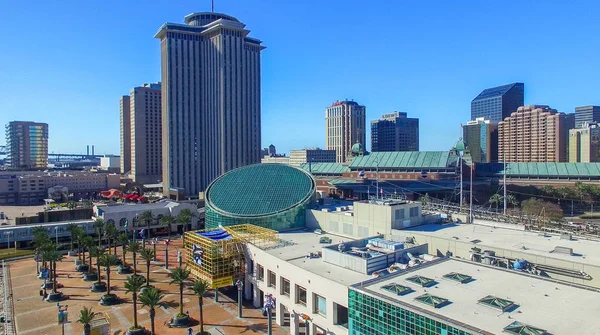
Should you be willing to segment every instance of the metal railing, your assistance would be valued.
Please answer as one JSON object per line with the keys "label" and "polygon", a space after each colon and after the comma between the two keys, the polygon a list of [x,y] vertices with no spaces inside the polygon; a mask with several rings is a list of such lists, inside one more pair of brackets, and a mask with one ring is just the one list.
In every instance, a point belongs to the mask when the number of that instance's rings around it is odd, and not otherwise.
{"label": "metal railing", "polygon": [[3,293],[2,291],[3,297],[4,331],[4,335],[11,335],[16,334],[15,327],[12,310],[13,310],[12,291],[10,279],[9,269],[7,264],[4,260],[2,261]]}

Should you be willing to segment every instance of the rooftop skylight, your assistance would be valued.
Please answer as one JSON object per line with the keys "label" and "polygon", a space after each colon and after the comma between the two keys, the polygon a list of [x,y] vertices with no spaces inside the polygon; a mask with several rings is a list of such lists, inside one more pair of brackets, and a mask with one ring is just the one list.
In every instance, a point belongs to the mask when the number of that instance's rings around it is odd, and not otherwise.
{"label": "rooftop skylight", "polygon": [[512,301],[500,298],[490,295],[487,296],[479,300],[478,303],[483,305],[497,309],[503,311],[503,312],[510,308],[514,306],[514,302]]}
{"label": "rooftop skylight", "polygon": [[443,278],[450,280],[451,280],[462,283],[466,283],[472,280],[472,277],[464,274],[453,272],[452,272],[443,276]]}
{"label": "rooftop skylight", "polygon": [[405,279],[408,281],[415,284],[425,287],[435,284],[435,281],[432,279],[418,275],[416,275]]}
{"label": "rooftop skylight", "polygon": [[515,321],[509,325],[504,328],[504,332],[509,334],[522,335],[544,335],[548,334],[546,330],[521,323],[517,321]]}
{"label": "rooftop skylight", "polygon": [[404,295],[411,292],[412,290],[411,288],[397,284],[393,283],[381,287],[383,290],[388,291],[394,293],[398,295]]}
{"label": "rooftop skylight", "polygon": [[443,306],[450,302],[446,299],[429,294],[425,294],[415,298],[415,300],[420,302],[435,307],[433,308],[438,308]]}

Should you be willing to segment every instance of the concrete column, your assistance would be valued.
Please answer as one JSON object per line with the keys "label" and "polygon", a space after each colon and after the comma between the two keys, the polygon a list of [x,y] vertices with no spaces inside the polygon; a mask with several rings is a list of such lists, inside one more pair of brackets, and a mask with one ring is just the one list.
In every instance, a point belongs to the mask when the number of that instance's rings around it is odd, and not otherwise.
{"label": "concrete column", "polygon": [[290,317],[290,334],[293,335],[299,335],[299,318],[298,314],[291,312]]}
{"label": "concrete column", "polygon": [[279,303],[277,303],[276,306],[276,316],[275,321],[277,325],[282,326],[284,325],[284,316],[285,312],[283,304]]}
{"label": "concrete column", "polygon": [[253,306],[257,308],[262,307],[260,301],[260,295],[261,293],[257,286],[258,285],[254,285],[253,296]]}
{"label": "concrete column", "polygon": [[244,281],[244,297],[247,301],[248,300],[252,299],[253,295],[252,289],[251,285],[252,285],[251,281],[246,277]]}

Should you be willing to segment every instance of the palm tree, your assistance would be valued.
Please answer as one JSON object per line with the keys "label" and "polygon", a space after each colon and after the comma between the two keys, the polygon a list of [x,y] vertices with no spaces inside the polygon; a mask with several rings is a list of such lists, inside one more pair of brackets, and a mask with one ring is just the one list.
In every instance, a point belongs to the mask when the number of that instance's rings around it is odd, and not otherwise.
{"label": "palm tree", "polygon": [[[151,211],[145,211],[137,218],[141,221],[144,222],[146,226],[146,230],[149,230],[149,227],[153,219],[154,220],[155,219]],[[146,239],[144,237],[143,239],[144,246],[145,248],[145,243]]]}
{"label": "palm tree", "polygon": [[120,244],[121,244],[122,248],[123,262],[122,261],[123,266],[126,266],[126,259],[127,245],[129,241],[129,238],[128,238],[126,233],[121,233],[118,237],[117,239]]}
{"label": "palm tree", "polygon": [[136,260],[137,252],[138,254],[141,250],[141,247],[139,243],[137,242],[129,242],[129,243],[127,246],[127,251],[131,252],[132,254],[133,259],[134,275],[138,274],[137,273],[137,264]]}
{"label": "palm tree", "polygon": [[140,276],[134,276],[136,275],[128,277],[124,284],[125,290],[126,288],[126,293],[132,293],[133,308],[134,324],[133,329],[139,329],[137,321],[137,295],[140,290],[144,285],[144,278]]}
{"label": "palm tree", "polygon": [[96,229],[98,236],[98,246],[101,247],[103,230],[105,226],[105,223],[103,219],[102,218],[98,218],[94,220],[94,228]]}
{"label": "palm tree", "polygon": [[104,234],[108,240],[108,251],[110,254],[111,243],[111,239],[114,244],[114,253],[116,256],[116,238],[119,233],[118,229],[112,224],[106,224],[105,229],[105,234]]}
{"label": "palm tree", "polygon": [[36,248],[36,267],[39,273],[39,261],[41,256],[43,265],[45,263],[43,258],[44,256],[42,252],[44,246],[50,243],[49,232],[44,228],[40,226],[32,228],[32,234],[33,238],[32,241]]}
{"label": "palm tree", "polygon": [[144,248],[139,252],[141,257],[146,261],[147,272],[146,281],[146,286],[149,286],[150,266],[151,261],[153,260],[155,256],[155,252],[151,249],[148,248]]}
{"label": "palm tree", "polygon": [[183,231],[185,234],[187,227],[187,225],[191,223],[192,219],[193,218],[197,215],[188,208],[183,208],[185,209],[182,209],[177,217],[177,222],[183,224]]}
{"label": "palm tree", "polygon": [[100,257],[101,258],[106,254],[105,250],[96,246],[93,246],[90,251],[90,269],[91,267],[92,262],[93,264],[91,257],[96,257],[96,263],[98,279],[98,285],[102,284],[101,283]]}
{"label": "palm tree", "polygon": [[84,326],[84,335],[90,335],[91,333],[91,329],[90,322],[96,317],[97,313],[93,311],[91,307],[88,307],[90,308],[84,306],[82,310],[80,310],[80,314],[79,319],[76,321]]}
{"label": "palm tree", "polygon": [[63,257],[63,255],[56,250],[56,246],[52,245],[52,247],[49,251],[46,256],[46,260],[51,263],[50,264],[50,270],[52,273],[52,279],[53,285],[52,292],[55,293],[57,292],[57,283],[56,266],[56,262],[58,261],[62,261]]}
{"label": "palm tree", "polygon": [[171,236],[171,225],[176,223],[176,218],[170,215],[166,215],[161,217],[160,222],[163,225],[167,228],[168,236],[169,240]]}
{"label": "palm tree", "polygon": [[171,272],[170,276],[172,280],[171,280],[170,284],[179,284],[179,317],[184,316],[183,311],[183,290],[185,282],[188,280],[191,272],[190,270],[181,267],[177,267]]}
{"label": "palm tree", "polygon": [[[90,236],[84,236],[82,239],[82,244],[83,250],[82,248],[83,260],[83,264],[86,264],[86,258],[85,256],[86,248],[89,250],[94,244],[93,238]],[[101,246],[98,247],[101,248]]]}
{"label": "palm tree", "polygon": [[503,198],[500,194],[496,193],[490,197],[489,202],[490,204],[495,205],[496,209],[496,212],[498,212],[498,207],[501,202],[502,202]]}
{"label": "palm tree", "polygon": [[200,280],[195,281],[191,289],[194,293],[194,294],[198,296],[199,313],[199,317],[200,333],[204,335],[203,320],[203,297],[208,290],[209,288],[209,283],[204,280],[200,279]]}
{"label": "palm tree", "polygon": [[143,306],[149,308],[149,314],[151,325],[151,335],[155,335],[155,328],[154,324],[155,314],[155,308],[161,305],[161,301],[164,297],[164,295],[160,289],[154,287],[150,287],[139,295],[139,300]]}
{"label": "palm tree", "polygon": [[67,227],[68,232],[69,230],[70,236],[70,251],[73,251],[74,247],[74,241],[76,234],[77,230],[79,227],[78,225],[73,223],[69,223]]}
{"label": "palm tree", "polygon": [[81,251],[83,248],[83,241],[86,236],[87,236],[84,229],[81,227],[76,228],[75,237],[77,241],[77,245],[78,259],[81,260],[82,254],[81,255]]}
{"label": "palm tree", "polygon": [[518,202],[519,203],[514,195],[510,194],[506,197],[506,202],[514,207],[518,206]]}
{"label": "palm tree", "polygon": [[107,295],[111,295],[110,290],[111,290],[110,281],[110,268],[111,266],[115,266],[117,263],[117,258],[115,255],[105,254],[100,257],[100,265],[106,267],[107,287]]}

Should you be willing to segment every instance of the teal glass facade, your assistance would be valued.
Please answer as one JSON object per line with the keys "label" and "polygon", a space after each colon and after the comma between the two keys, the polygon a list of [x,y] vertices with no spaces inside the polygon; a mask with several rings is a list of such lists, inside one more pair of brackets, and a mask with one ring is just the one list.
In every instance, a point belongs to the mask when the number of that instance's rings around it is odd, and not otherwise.
{"label": "teal glass facade", "polygon": [[472,335],[469,333],[455,328],[443,323],[413,312],[408,310],[403,309],[384,301],[351,289],[349,291],[349,335]]}

